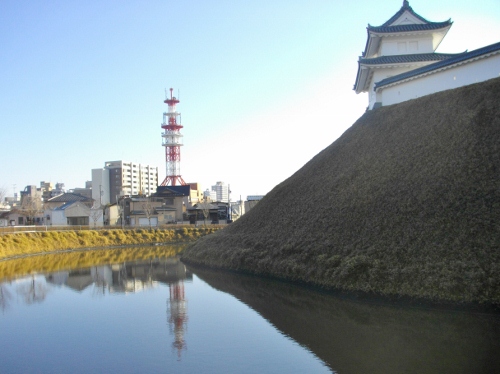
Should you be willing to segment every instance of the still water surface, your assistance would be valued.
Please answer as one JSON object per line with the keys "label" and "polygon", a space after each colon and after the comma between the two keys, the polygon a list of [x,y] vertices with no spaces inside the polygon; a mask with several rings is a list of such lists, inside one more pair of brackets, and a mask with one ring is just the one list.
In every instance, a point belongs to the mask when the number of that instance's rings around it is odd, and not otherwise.
{"label": "still water surface", "polygon": [[500,316],[496,314],[472,313],[401,307],[348,300],[279,282],[219,272],[187,268],[176,257],[157,260],[139,261],[29,276],[6,281],[0,284],[0,373],[328,373],[500,373]]}

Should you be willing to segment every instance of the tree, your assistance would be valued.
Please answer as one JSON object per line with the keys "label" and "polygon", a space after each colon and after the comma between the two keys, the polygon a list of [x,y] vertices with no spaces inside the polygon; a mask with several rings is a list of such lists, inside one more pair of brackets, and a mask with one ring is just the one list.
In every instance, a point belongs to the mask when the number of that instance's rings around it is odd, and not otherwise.
{"label": "tree", "polygon": [[46,285],[45,280],[40,277],[36,277],[35,275],[32,275],[31,280],[21,284],[18,288],[17,291],[20,295],[24,296],[25,302],[28,304],[32,304],[38,302],[42,302],[45,298],[48,292],[48,289]]}
{"label": "tree", "polygon": [[29,223],[34,224],[34,219],[42,210],[42,203],[40,197],[24,196],[22,199],[21,208],[20,210]]}
{"label": "tree", "polygon": [[99,203],[98,202],[94,202],[90,212],[90,215],[94,223],[94,228],[96,228],[97,222],[103,215],[103,211]]}
{"label": "tree", "polygon": [[209,218],[210,212],[210,210],[212,206],[210,203],[210,198],[207,197],[203,202],[197,204],[197,208],[199,208],[202,212],[204,219],[204,225],[206,225],[206,220],[208,216]]}
{"label": "tree", "polygon": [[1,308],[3,312],[4,311],[9,307],[9,303],[12,298],[12,296],[9,291],[6,287],[4,283],[0,284],[0,310]]}
{"label": "tree", "polygon": [[149,224],[149,228],[151,229],[151,218],[154,213],[154,207],[153,205],[150,197],[146,197],[144,201],[141,205],[145,215],[148,220]]}

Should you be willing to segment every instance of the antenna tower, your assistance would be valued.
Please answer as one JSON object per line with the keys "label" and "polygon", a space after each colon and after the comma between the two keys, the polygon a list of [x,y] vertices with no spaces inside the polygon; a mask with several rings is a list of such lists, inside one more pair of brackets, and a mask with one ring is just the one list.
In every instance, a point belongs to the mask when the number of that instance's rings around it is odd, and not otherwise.
{"label": "antenna tower", "polygon": [[161,184],[161,186],[165,186],[186,185],[180,174],[180,162],[181,158],[180,149],[182,145],[182,135],[180,131],[183,127],[180,123],[177,123],[177,117],[181,115],[176,110],[176,105],[180,101],[172,95],[173,88],[170,88],[170,98],[166,97],[164,101],[168,106],[168,112],[163,112],[163,122],[161,126],[164,130],[162,134],[162,144],[165,148],[166,162],[166,178]]}

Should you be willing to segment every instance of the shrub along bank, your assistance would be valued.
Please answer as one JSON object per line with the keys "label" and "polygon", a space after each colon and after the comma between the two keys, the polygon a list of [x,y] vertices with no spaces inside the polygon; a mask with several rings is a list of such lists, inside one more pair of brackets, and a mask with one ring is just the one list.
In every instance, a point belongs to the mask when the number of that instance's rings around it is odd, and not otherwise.
{"label": "shrub along bank", "polygon": [[249,212],[225,229],[190,244],[181,255],[184,262],[269,276],[345,291],[361,291],[380,295],[412,297],[438,301],[490,303],[500,305],[500,77],[485,82],[439,93],[367,112],[338,139],[269,193]]}
{"label": "shrub along bank", "polygon": [[124,230],[120,229],[100,230],[65,231],[60,232],[48,231],[50,232],[8,234],[0,236],[0,260],[17,256],[46,253],[62,250],[72,249],[115,246],[132,245],[140,245],[152,243],[166,243],[187,242],[196,240],[201,237],[214,232],[218,230],[218,227],[210,227],[165,229],[136,229]]}

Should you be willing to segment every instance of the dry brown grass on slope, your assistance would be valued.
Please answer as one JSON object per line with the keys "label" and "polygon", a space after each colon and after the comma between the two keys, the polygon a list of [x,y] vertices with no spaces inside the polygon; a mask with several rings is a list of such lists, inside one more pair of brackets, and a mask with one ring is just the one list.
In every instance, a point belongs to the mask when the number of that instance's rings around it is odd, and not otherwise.
{"label": "dry brown grass on slope", "polygon": [[253,210],[229,227],[190,246],[183,255],[183,259],[190,262],[273,276],[316,284],[324,287],[457,301],[500,302],[500,78],[486,82],[440,93],[403,103],[367,112],[335,142],[321,152],[296,173],[273,189]]}
{"label": "dry brown grass on slope", "polygon": [[123,230],[119,229],[99,230],[65,231],[60,232],[54,231],[31,233],[23,233],[0,235],[0,260],[17,256],[44,253],[48,253],[60,250],[73,249],[128,245],[136,245],[150,243],[169,243],[193,241],[202,236],[210,234],[218,230],[218,227],[213,227],[191,228],[183,227],[185,228],[167,229],[127,229]]}

